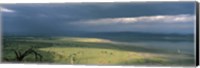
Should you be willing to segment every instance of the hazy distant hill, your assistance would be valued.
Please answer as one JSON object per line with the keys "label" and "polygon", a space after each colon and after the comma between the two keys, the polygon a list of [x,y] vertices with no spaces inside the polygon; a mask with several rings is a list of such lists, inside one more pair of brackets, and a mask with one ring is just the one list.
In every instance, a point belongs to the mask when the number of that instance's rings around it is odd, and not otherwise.
{"label": "hazy distant hill", "polygon": [[55,37],[60,36],[75,37],[85,37],[100,38],[108,39],[116,41],[134,42],[135,41],[168,41],[172,42],[185,41],[190,41],[190,42],[194,41],[194,35],[192,34],[175,34],[155,33],[139,32],[68,32],[70,33],[54,34],[26,34],[22,35],[16,34],[4,34],[4,36],[26,36],[30,37],[28,36],[39,37]]}
{"label": "hazy distant hill", "polygon": [[99,32],[95,33],[86,34],[83,36],[91,37],[95,37],[109,39],[119,41],[127,41],[131,42],[136,41],[175,41],[173,42],[182,41],[194,41],[194,35],[192,34],[169,34],[153,33],[137,32]]}

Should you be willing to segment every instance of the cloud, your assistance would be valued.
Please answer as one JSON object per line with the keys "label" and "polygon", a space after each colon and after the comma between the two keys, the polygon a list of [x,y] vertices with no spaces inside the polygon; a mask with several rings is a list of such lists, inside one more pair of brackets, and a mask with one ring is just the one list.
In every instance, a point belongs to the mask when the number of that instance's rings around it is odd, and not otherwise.
{"label": "cloud", "polygon": [[[71,33],[74,31],[78,31],[82,32],[87,31],[135,31],[162,32],[182,32],[182,33],[186,32],[193,31],[194,23],[193,16],[195,15],[194,10],[195,6],[195,2],[178,2],[170,3],[172,2],[166,3],[159,2],[157,3],[74,3],[52,4],[4,4],[1,6],[5,8],[5,9],[2,17],[4,22],[3,27],[4,31],[10,33],[10,34],[15,33],[23,34],[30,33],[30,34],[37,33],[53,34],[54,33],[60,34],[67,33],[65,34]],[[9,12],[15,12],[13,13],[7,13]]]}
{"label": "cloud", "polygon": [[5,12],[12,13],[16,11],[9,9],[1,7],[0,8],[1,13],[2,12]]}
{"label": "cloud", "polygon": [[87,31],[94,31],[96,32],[101,31],[99,32],[106,31],[130,31],[147,32],[165,33],[193,33],[194,29],[195,15],[187,14],[182,14],[178,15],[160,15],[148,16],[130,17],[112,18],[104,18],[98,19],[86,20],[82,20],[74,22],[71,22],[71,25],[79,28],[75,28],[77,29]]}
{"label": "cloud", "polygon": [[134,17],[130,17],[114,18],[105,18],[99,19],[87,20],[83,21],[82,19],[82,21],[78,21],[79,24],[92,25],[102,25],[117,24],[127,24],[142,23],[186,23],[194,21],[195,19],[194,20],[195,16],[194,15],[186,14],[182,14],[178,15],[163,15],[147,16]]}

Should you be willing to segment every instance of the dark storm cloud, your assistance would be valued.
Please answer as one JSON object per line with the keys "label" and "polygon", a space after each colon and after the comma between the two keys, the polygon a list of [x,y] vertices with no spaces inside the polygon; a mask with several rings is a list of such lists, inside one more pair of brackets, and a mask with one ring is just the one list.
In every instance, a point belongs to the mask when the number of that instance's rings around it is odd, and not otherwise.
{"label": "dark storm cloud", "polygon": [[[42,33],[47,34],[52,33],[50,34],[57,33],[68,33],[74,31],[77,29],[87,30],[88,28],[80,28],[78,27],[82,25],[68,25],[68,23],[77,23],[77,21],[83,21],[100,19],[111,18],[135,17],[146,16],[167,15],[176,15],[185,14],[194,15],[195,2],[160,2],[156,3],[151,2],[147,3],[73,3],[53,4],[3,4],[2,7],[16,12],[12,13],[7,13],[3,12],[2,14],[3,22],[3,28],[4,32],[9,33]],[[104,27],[112,29],[109,25],[108,27]],[[95,30],[98,30],[102,28],[99,28]],[[117,28],[113,28],[114,31]],[[140,28],[135,28],[138,29]],[[126,29],[129,30],[131,29]]]}
{"label": "dark storm cloud", "polygon": [[29,16],[38,18],[41,14],[46,15],[50,17],[59,18],[59,17],[66,18],[62,15],[68,16],[67,19],[69,18],[70,19],[74,18],[79,19],[87,19],[102,18],[106,18],[125,17],[131,17],[144,16],[161,15],[188,14],[194,14],[194,2],[186,2],[168,3],[162,2],[164,3],[153,3],[149,2],[151,3],[75,3],[57,4],[19,4],[5,5],[5,7],[12,9],[18,12],[19,15]]}

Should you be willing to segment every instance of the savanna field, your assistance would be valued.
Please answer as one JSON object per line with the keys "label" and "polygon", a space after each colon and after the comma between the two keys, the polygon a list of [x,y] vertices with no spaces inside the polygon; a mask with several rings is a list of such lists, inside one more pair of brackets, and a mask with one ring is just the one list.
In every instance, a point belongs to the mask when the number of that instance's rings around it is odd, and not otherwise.
{"label": "savanna field", "polygon": [[[156,48],[155,46],[151,46],[149,47],[144,45],[151,45],[149,44],[129,44],[122,42],[105,39],[99,38],[74,37],[4,37],[3,40],[3,62],[8,63],[14,63],[18,62],[23,63],[44,63],[65,64],[76,64],[103,65],[173,65],[178,66],[187,65],[191,66],[194,65],[194,56],[190,50],[182,48],[183,49],[178,49],[173,45],[174,47],[171,48],[171,50],[161,46]],[[24,56],[20,61],[18,57],[21,57]],[[161,44],[159,43],[159,45],[163,45]],[[165,46],[167,46],[166,43]],[[178,44],[180,43],[175,43]],[[24,54],[27,53],[26,55]]]}
{"label": "savanna field", "polygon": [[196,16],[195,9],[196,11],[197,2],[189,2],[130,2],[126,2],[90,3],[81,3],[83,2],[75,3],[59,3],[55,2],[49,3],[18,3],[14,4],[6,3],[2,3],[0,9],[2,21],[2,63],[19,63],[24,64],[28,63],[39,64],[55,64],[78,65],[103,65],[146,66],[194,66],[196,59],[196,23]]}

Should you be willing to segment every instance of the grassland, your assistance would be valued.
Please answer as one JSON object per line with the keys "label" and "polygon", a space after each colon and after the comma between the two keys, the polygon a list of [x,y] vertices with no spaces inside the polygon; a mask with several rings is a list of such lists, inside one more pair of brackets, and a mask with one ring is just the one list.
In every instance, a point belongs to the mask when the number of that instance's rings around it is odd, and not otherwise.
{"label": "grassland", "polygon": [[34,62],[41,63],[45,63],[66,64],[95,64],[102,65],[100,64],[113,65],[179,65],[177,66],[184,65],[194,65],[194,56],[176,53],[164,50],[154,49],[137,46],[124,45],[118,44],[113,44],[114,41],[105,39],[95,38],[91,38],[71,37],[4,37],[3,42],[3,62],[19,62],[16,60],[16,56],[13,50],[17,50],[23,53],[23,52],[31,47],[33,47],[35,51],[43,56],[41,61],[39,61],[35,60],[34,54],[31,54],[27,56],[21,61],[20,62],[25,63],[36,63]]}

